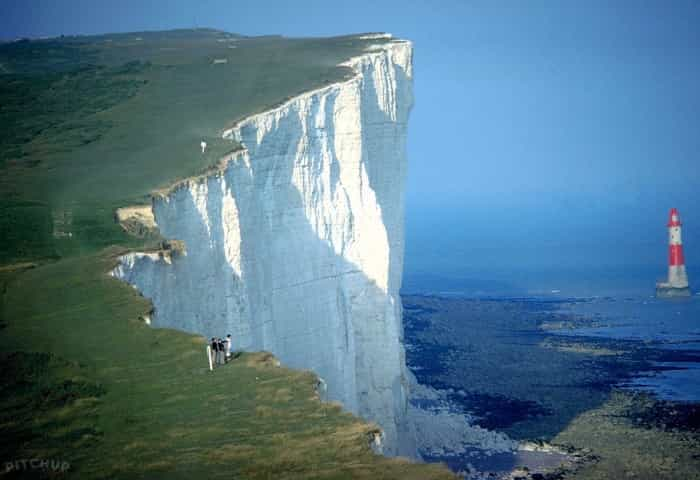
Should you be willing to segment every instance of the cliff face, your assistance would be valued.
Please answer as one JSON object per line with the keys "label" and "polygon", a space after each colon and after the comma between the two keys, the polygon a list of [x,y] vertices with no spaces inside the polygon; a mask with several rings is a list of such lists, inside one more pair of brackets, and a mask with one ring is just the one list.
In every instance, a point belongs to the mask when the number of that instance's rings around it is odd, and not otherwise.
{"label": "cliff face", "polygon": [[326,381],[328,398],[341,401],[348,410],[379,423],[385,432],[385,453],[415,456],[415,441],[407,423],[407,377],[402,340],[401,302],[398,294],[402,273],[406,127],[412,100],[411,43],[386,38],[382,45],[348,62],[357,74],[346,81],[294,97],[280,107],[245,119],[223,135],[239,141],[245,149],[226,158],[221,172],[201,179],[185,181],[152,203],[155,220],[164,237],[183,241],[187,252],[166,257],[157,254],[135,253],[123,256],[113,274],[137,287],[154,304],[153,325],[190,331],[210,337],[231,333],[236,349],[271,351],[289,367],[311,369]]}

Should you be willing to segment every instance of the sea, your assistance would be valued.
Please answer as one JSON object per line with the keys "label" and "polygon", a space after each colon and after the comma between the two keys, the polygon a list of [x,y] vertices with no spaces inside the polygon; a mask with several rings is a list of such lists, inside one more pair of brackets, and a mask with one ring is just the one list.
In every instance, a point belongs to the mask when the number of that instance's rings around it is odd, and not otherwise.
{"label": "sea", "polygon": [[679,402],[700,402],[700,271],[688,270],[693,291],[692,278],[698,278],[698,288],[690,298],[657,299],[653,292],[660,268],[606,268],[573,268],[539,271],[535,269],[515,271],[466,271],[456,274],[406,273],[402,293],[468,298],[486,298],[497,299],[518,298],[553,301],[561,312],[574,315],[584,320],[571,327],[550,332],[558,335],[617,339],[635,342],[668,352],[661,361],[652,362],[650,371],[642,371],[618,387],[647,392],[660,399]]}
{"label": "sea", "polygon": [[593,326],[565,329],[556,332],[561,335],[608,338],[635,341],[654,348],[668,351],[664,361],[652,361],[652,370],[639,372],[638,376],[618,386],[627,389],[645,391],[665,400],[684,402],[700,402],[700,295],[695,295],[689,298],[659,299],[652,296],[639,296],[628,295],[621,297],[594,297],[563,304],[560,310],[595,321]]}

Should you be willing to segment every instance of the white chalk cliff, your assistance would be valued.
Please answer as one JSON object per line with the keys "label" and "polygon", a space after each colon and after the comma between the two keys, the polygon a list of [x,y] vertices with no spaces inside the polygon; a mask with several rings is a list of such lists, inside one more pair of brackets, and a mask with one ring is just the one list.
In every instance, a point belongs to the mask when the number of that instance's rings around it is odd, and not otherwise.
{"label": "white chalk cliff", "polygon": [[416,456],[415,439],[407,422],[408,384],[404,355],[400,289],[404,248],[404,195],[407,121],[412,102],[412,52],[410,43],[384,37],[370,50],[346,63],[356,72],[353,78],[296,96],[279,107],[245,119],[224,133],[224,137],[239,141],[245,148],[224,159],[222,170],[207,177],[183,182],[162,197],[154,197],[152,210],[163,237],[184,241],[186,253],[169,257],[151,253],[134,253],[123,256],[113,274],[137,287],[154,304],[152,326],[175,328],[212,337],[232,333],[235,349],[272,351],[286,366],[313,370],[326,381],[328,399],[340,400],[349,411],[376,422],[384,429],[384,453]]}

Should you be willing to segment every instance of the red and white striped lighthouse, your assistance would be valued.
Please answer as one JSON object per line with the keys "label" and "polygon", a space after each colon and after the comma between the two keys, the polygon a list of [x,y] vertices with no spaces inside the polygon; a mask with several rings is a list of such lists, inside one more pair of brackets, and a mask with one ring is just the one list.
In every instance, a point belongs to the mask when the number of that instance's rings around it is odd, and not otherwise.
{"label": "red and white striped lighthouse", "polygon": [[681,233],[681,224],[679,215],[676,207],[670,210],[668,226],[669,236],[669,267],[668,282],[672,288],[688,288],[688,280],[685,265]]}
{"label": "red and white striped lighthouse", "polygon": [[669,221],[667,225],[669,233],[669,259],[668,278],[667,282],[663,282],[657,283],[657,296],[663,297],[676,296],[686,296],[690,295],[689,285],[685,265],[683,250],[681,231],[681,223],[679,214],[676,208],[671,208],[669,215]]}

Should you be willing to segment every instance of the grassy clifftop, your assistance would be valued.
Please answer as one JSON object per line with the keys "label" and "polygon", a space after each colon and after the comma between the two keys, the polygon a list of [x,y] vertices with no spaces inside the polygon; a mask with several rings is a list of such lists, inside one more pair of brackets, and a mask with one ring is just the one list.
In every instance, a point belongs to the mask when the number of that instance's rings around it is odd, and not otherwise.
{"label": "grassy clifftop", "polygon": [[[20,459],[53,459],[71,465],[67,471],[48,473],[83,478],[179,477],[274,478],[452,478],[443,468],[374,456],[367,441],[374,428],[330,404],[321,404],[313,393],[314,375],[278,367],[267,354],[246,354],[228,366],[207,372],[203,339],[176,331],[150,328],[141,319],[151,307],[136,291],[106,275],[120,252],[152,245],[159,239],[130,237],[113,221],[116,207],[148,201],[148,193],[212,166],[224,152],[237,147],[220,139],[220,131],[235,120],[267,108],[305,90],[344,78],[350,72],[335,65],[360,51],[372,41],[351,37],[288,40],[278,37],[247,38],[210,30],[187,30],[13,42],[0,45],[0,232],[0,431],[0,474],[21,477],[46,475],[45,469],[6,472],[5,463]],[[198,150],[202,138],[210,144],[205,155]]]}
{"label": "grassy clifftop", "polygon": [[[10,235],[11,242],[3,242],[2,261],[47,255],[63,257],[78,252],[92,252],[107,245],[132,243],[112,220],[115,207],[147,201],[148,193],[213,166],[222,155],[236,146],[220,138],[221,131],[235,121],[279,103],[306,90],[344,78],[350,72],[336,64],[362,51],[371,41],[348,37],[328,39],[285,39],[278,37],[245,38],[210,30],[198,30],[81,37],[38,41],[21,41],[0,45],[0,126],[3,132],[0,148],[2,179],[0,185],[0,227]],[[199,153],[202,139],[209,144],[205,155]]]}

